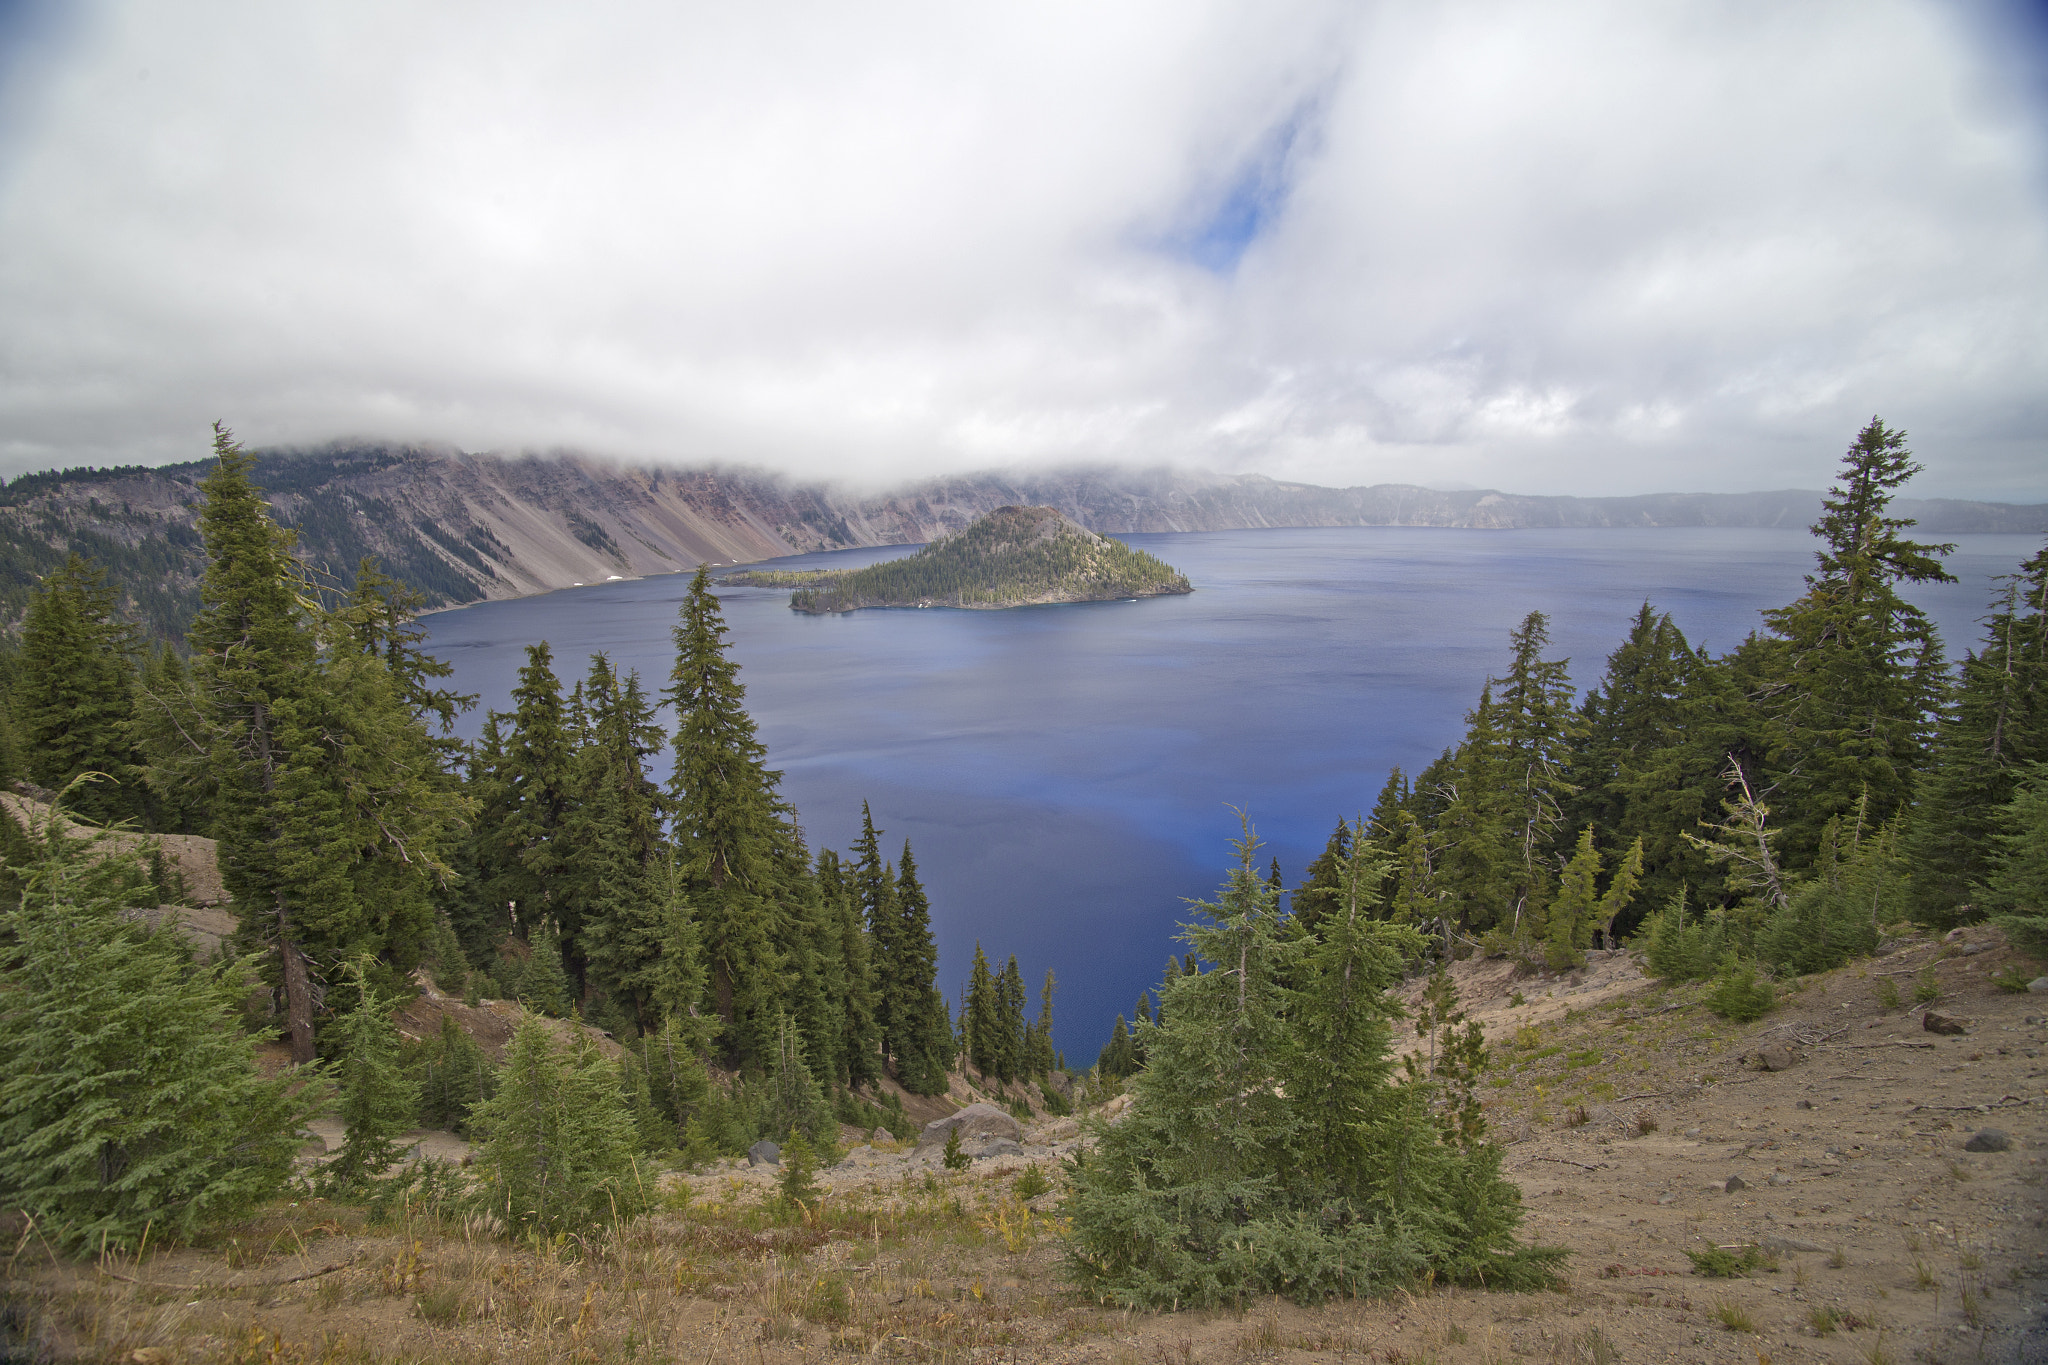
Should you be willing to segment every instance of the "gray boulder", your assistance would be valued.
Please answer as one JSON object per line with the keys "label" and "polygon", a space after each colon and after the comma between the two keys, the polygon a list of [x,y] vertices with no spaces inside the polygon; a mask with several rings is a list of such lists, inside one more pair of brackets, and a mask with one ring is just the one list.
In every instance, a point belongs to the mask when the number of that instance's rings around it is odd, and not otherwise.
{"label": "gray boulder", "polygon": [[976,1159],[983,1159],[1001,1156],[1024,1156],[1024,1148],[1018,1142],[1007,1139],[995,1139],[979,1143],[970,1154]]}
{"label": "gray boulder", "polygon": [[1021,1143],[1022,1129],[1017,1120],[1007,1112],[985,1102],[977,1102],[953,1114],[926,1124],[918,1139],[917,1150],[923,1152],[934,1146],[943,1146],[955,1129],[959,1129],[961,1146],[965,1149],[990,1140],[1001,1139]]}
{"label": "gray boulder", "polygon": [[767,1165],[779,1165],[780,1151],[779,1144],[763,1138],[748,1149],[747,1158],[750,1166]]}
{"label": "gray boulder", "polygon": [[1964,1144],[1964,1150],[1971,1152],[2002,1152],[2008,1150],[2011,1144],[2010,1136],[1999,1128],[1987,1127],[1979,1130]]}
{"label": "gray boulder", "polygon": [[1940,1035],[1959,1036],[1967,1034],[1968,1030],[1965,1022],[1929,1011],[1923,1015],[1923,1030]]}
{"label": "gray boulder", "polygon": [[893,1134],[885,1127],[877,1126],[869,1137],[872,1142],[881,1142],[893,1140]]}
{"label": "gray boulder", "polygon": [[2048,975],[2044,975],[2029,982],[2027,989],[2029,993],[2040,994],[2048,994]]}
{"label": "gray boulder", "polygon": [[1799,1055],[1791,1048],[1781,1043],[1765,1044],[1755,1055],[1754,1062],[1758,1069],[1769,1072],[1778,1072],[1788,1070],[1799,1061]]}

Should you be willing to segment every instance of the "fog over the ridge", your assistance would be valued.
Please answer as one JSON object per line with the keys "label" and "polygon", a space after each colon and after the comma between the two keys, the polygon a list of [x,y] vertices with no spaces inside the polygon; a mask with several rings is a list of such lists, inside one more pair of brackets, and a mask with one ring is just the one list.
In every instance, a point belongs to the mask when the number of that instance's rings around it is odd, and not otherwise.
{"label": "fog over the ridge", "polygon": [[1339,485],[1392,481],[1582,494],[1823,486],[1853,431],[1875,411],[1911,432],[1929,495],[2048,499],[2048,180],[2038,31],[2017,6],[1869,0],[1791,5],[1143,0],[1112,4],[517,4],[27,3],[0,8],[0,469],[198,457],[216,415],[253,444],[318,443],[342,434],[511,450],[567,446],[633,461],[739,462],[864,483],[1035,462],[1177,463]]}

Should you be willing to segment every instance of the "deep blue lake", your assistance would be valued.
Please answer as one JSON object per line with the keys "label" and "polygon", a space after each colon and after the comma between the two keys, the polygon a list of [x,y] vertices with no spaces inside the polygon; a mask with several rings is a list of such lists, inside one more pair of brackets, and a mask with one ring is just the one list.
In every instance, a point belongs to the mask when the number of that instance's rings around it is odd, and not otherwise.
{"label": "deep blue lake", "polygon": [[[892,851],[910,839],[932,901],[942,989],[956,1003],[977,939],[996,963],[1015,953],[1034,1001],[1045,970],[1057,972],[1056,1039],[1077,1067],[1090,1064],[1118,1014],[1158,977],[1190,898],[1211,895],[1228,865],[1237,807],[1247,812],[1292,885],[1340,818],[1367,811],[1392,764],[1414,773],[1455,740],[1486,676],[1506,666],[1508,634],[1531,609],[1551,616],[1553,656],[1569,656],[1577,685],[1595,683],[1643,599],[1672,614],[1692,642],[1723,652],[1802,590],[1815,542],[1805,531],[1709,529],[1483,531],[1351,527],[1124,536],[1187,573],[1198,589],[1187,597],[993,611],[885,610],[816,618],[789,611],[786,592],[731,587],[720,594],[752,714],[813,846],[849,847],[866,799]],[[528,642],[549,640],[566,689],[600,650],[658,694],[672,663],[670,632],[689,579],[683,574],[579,588],[429,615],[429,648],[453,664],[457,688],[482,695],[464,728],[474,738],[484,707],[505,709]],[[1974,645],[1996,574],[2010,573],[2041,544],[2035,536],[1966,536],[1948,565],[1961,581],[1908,594],[1938,621],[1952,657]],[[911,551],[895,547],[778,559],[777,567],[862,565]]]}

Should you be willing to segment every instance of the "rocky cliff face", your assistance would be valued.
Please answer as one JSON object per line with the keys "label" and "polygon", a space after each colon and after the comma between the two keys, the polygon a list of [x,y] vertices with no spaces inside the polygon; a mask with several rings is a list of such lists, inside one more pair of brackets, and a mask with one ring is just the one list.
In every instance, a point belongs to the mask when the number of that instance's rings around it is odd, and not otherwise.
{"label": "rocky cliff face", "polygon": [[[338,445],[311,451],[265,451],[255,471],[282,522],[295,528],[307,563],[344,584],[367,553],[438,606],[525,595],[578,584],[828,549],[923,542],[950,534],[1003,505],[1050,506],[1096,533],[1163,532],[1316,526],[1542,527],[1804,526],[1818,516],[1821,495],[1811,491],[1565,498],[1385,485],[1344,489],[1161,469],[1075,468],[1031,474],[990,473],[937,479],[872,497],[737,468],[638,469],[575,456],[504,458],[431,448]],[[157,635],[174,636],[195,611],[203,558],[195,522],[206,461],[177,466],[27,475],[0,489],[0,621],[17,622],[34,582],[75,548],[103,563],[128,592],[131,611]],[[1928,532],[2048,530],[2048,507],[1929,500],[1898,505]]]}

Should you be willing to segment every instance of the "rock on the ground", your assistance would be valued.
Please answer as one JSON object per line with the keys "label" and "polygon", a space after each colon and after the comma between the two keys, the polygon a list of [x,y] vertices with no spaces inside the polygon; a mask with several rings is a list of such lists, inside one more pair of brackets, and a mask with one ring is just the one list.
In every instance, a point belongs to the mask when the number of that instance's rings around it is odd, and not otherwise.
{"label": "rock on the ground", "polygon": [[893,1136],[888,1129],[878,1126],[870,1134],[870,1140],[874,1142],[880,1142],[892,1140]]}
{"label": "rock on the ground", "polygon": [[2040,994],[2048,994],[2048,975],[2035,978],[2029,983],[2027,989],[2029,993]]}
{"label": "rock on the ground", "polygon": [[1021,1144],[1013,1140],[999,1138],[980,1143],[972,1149],[970,1155],[977,1160],[1000,1156],[1024,1156],[1024,1149]]}
{"label": "rock on the ground", "polygon": [[1791,1048],[1781,1043],[1773,1043],[1764,1045],[1755,1055],[1754,1059],[1757,1069],[1769,1072],[1778,1072],[1788,1070],[1800,1060],[1799,1055]]}
{"label": "rock on the ground", "polygon": [[1979,1130],[1964,1144],[1964,1150],[1972,1152],[2002,1152],[2008,1150],[2011,1145],[2009,1135],[1999,1128],[1987,1127]]}
{"label": "rock on the ground", "polygon": [[1930,1011],[1923,1016],[1923,1030],[1942,1035],[1965,1035],[1968,1031],[1965,1023]]}
{"label": "rock on the ground", "polygon": [[984,1102],[976,1102],[948,1116],[927,1123],[920,1134],[916,1150],[923,1151],[935,1145],[945,1145],[954,1129],[959,1129],[962,1147],[998,1138],[1021,1143],[1022,1128],[1016,1119],[1006,1111]]}
{"label": "rock on the ground", "polygon": [[1738,1175],[1731,1175],[1724,1184],[1724,1191],[1732,1194],[1749,1188],[1748,1184]]}
{"label": "rock on the ground", "polygon": [[767,1139],[762,1139],[751,1146],[747,1153],[747,1159],[750,1166],[765,1165],[779,1165],[780,1151],[779,1144]]}

